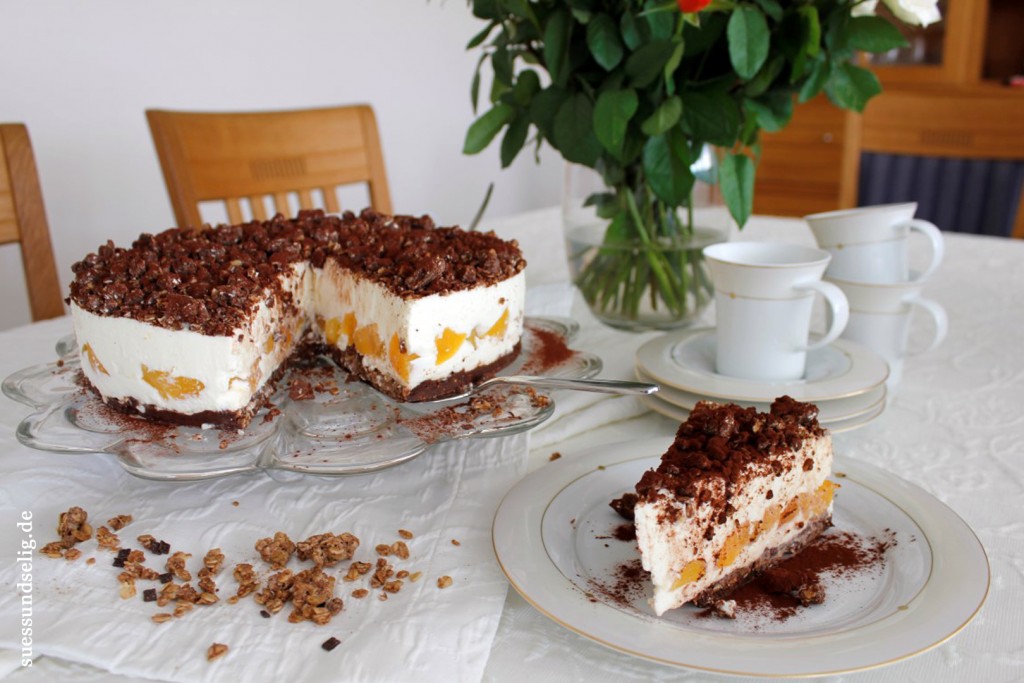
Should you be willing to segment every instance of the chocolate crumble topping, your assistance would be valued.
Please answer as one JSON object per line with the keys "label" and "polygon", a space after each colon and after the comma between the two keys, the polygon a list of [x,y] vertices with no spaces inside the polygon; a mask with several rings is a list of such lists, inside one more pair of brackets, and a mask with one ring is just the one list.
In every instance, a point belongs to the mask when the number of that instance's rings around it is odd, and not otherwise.
{"label": "chocolate crumble topping", "polygon": [[[680,426],[674,442],[664,455],[658,468],[645,473],[635,488],[640,501],[654,501],[662,490],[670,491],[679,499],[711,504],[721,509],[719,516],[723,518],[728,514],[727,506],[732,488],[754,477],[771,472],[778,474],[785,468],[786,459],[808,439],[821,436],[826,432],[817,421],[818,407],[783,396],[774,401],[768,413],[760,413],[753,408],[743,408],[734,404],[720,404],[704,401],[698,402],[686,422]],[[722,480],[725,492],[711,500],[711,488],[701,484],[711,480]]]}
{"label": "chocolate crumble topping", "polygon": [[94,314],[113,317],[128,317],[172,330],[188,328],[210,336],[230,336],[261,301],[270,306],[291,304],[291,294],[281,288],[279,276],[303,261],[321,268],[328,259],[385,287],[402,298],[418,298],[438,293],[464,290],[505,280],[522,271],[526,264],[516,243],[503,241],[492,233],[467,232],[457,227],[437,228],[429,217],[389,216],[366,209],[358,216],[349,211],[340,216],[305,210],[292,220],[279,215],[270,220],[195,229],[171,229],[155,235],[143,234],[127,249],[109,242],[73,265],[75,278],[71,285],[69,301]]}

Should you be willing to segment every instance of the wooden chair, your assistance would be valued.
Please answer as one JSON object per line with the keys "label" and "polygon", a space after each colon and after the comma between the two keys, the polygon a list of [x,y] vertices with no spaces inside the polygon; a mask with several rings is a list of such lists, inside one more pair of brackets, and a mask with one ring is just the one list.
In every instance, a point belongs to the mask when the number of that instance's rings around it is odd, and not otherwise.
{"label": "wooden chair", "polygon": [[57,273],[34,156],[27,128],[22,124],[0,124],[0,244],[20,243],[22,258],[33,322],[64,315],[61,289]]}
{"label": "wooden chair", "polygon": [[[392,211],[375,117],[369,105],[273,112],[229,113],[208,113],[150,110],[146,113],[177,222],[180,227],[202,225],[199,202],[223,200],[230,223],[244,222],[243,202],[248,202],[252,218],[264,220],[277,211],[287,216],[294,216],[290,199],[297,195],[298,208],[321,208],[333,213],[341,210],[337,192],[338,186],[367,182],[371,207],[386,214]],[[313,192],[322,193],[323,203],[318,207]],[[274,210],[268,212],[265,203],[269,197]]]}

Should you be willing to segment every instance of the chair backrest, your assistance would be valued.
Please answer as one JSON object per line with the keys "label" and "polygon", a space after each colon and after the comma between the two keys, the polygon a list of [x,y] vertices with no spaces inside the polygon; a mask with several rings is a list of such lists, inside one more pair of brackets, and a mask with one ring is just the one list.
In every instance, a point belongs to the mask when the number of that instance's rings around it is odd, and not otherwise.
{"label": "chair backrest", "polygon": [[1020,93],[989,89],[964,91],[943,91],[940,97],[929,91],[887,91],[870,103],[859,121],[859,150],[865,153],[859,158],[859,187],[855,195],[861,205],[917,200],[919,207],[918,216],[931,220],[944,230],[1024,237],[1024,136],[1020,132],[1020,121],[1024,119],[1024,98]]}
{"label": "chair backrest", "polygon": [[27,128],[22,124],[0,124],[0,244],[19,243],[27,286],[31,313],[33,321],[57,317],[64,314],[61,291],[33,152]]}
{"label": "chair backrest", "polygon": [[[391,206],[375,115],[368,105],[342,107],[272,112],[229,113],[209,113],[151,110],[146,113],[178,225],[182,227],[201,226],[200,202],[223,200],[231,223],[244,221],[243,204],[248,203],[252,218],[264,219],[276,212],[293,216],[292,201],[300,208],[323,208],[332,213],[341,210],[337,192],[338,186],[367,182],[371,207],[381,212],[391,214]],[[268,212],[266,201],[270,200],[273,210]],[[322,195],[322,203],[316,201],[315,194]]]}

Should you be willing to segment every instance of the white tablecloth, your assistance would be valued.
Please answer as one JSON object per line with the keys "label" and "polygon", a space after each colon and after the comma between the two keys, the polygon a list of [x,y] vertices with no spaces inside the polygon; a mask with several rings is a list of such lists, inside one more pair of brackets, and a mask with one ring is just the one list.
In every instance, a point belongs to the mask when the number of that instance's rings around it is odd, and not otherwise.
{"label": "white tablecloth", "polygon": [[[1024,280],[1024,242],[947,233],[947,258],[924,292],[942,304],[950,315],[950,333],[940,349],[907,361],[903,380],[884,415],[867,427],[835,436],[836,452],[876,464],[918,484],[954,509],[976,532],[988,552],[992,574],[991,594],[977,618],[951,641],[917,657],[884,668],[831,679],[848,681],[1018,681],[1024,679],[1024,482]],[[643,661],[604,648],[555,625],[509,590],[483,675],[485,681],[710,680],[709,674],[695,674]],[[529,262],[530,306],[533,313],[572,314],[585,322],[577,345],[605,356],[606,376],[631,379],[632,353],[649,335],[622,335],[600,327],[571,299],[566,270],[556,210],[546,210],[490,223],[501,236],[519,239]],[[569,458],[591,445],[673,433],[677,424],[646,411],[630,398],[599,399],[589,394],[559,394],[556,418],[533,433],[527,469],[544,468],[552,451]],[[18,669],[18,661],[0,659],[0,675],[7,663],[11,681],[83,680],[130,681],[81,664],[42,657],[29,669]],[[757,218],[743,232],[741,239],[780,239],[810,244],[810,233],[800,220]],[[0,336],[0,375],[16,368],[4,360],[11,346],[34,341],[31,327]],[[0,458],[24,456],[24,451],[12,446],[11,419],[3,420],[7,433],[0,436]],[[380,654],[386,657],[389,644],[379,642]],[[3,548],[0,555],[6,562],[12,550]],[[336,680],[346,680],[346,673],[339,669]],[[13,404],[4,403],[5,417]]]}

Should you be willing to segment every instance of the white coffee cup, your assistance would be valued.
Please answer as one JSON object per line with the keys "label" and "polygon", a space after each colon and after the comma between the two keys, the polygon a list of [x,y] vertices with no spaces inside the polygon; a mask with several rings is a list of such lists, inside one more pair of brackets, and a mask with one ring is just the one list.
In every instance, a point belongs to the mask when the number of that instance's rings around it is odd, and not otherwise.
{"label": "white coffee cup", "polygon": [[[772,242],[732,242],[707,246],[703,251],[716,291],[716,370],[720,374],[747,379],[773,381],[801,379],[804,375],[807,351],[823,347],[836,339],[845,327],[848,317],[848,303],[840,288],[820,280],[831,258],[827,252],[815,248]],[[823,295],[831,313],[831,323],[824,337],[812,344],[808,343],[811,316],[815,292]]]}
{"label": "white coffee cup", "polygon": [[[918,355],[934,349],[942,342],[948,331],[948,318],[942,306],[936,302],[919,296],[924,285],[919,279],[904,283],[869,283],[834,280],[829,280],[839,286],[846,295],[850,306],[849,321],[841,336],[868,347],[886,359],[890,367],[890,373],[887,384],[891,390],[901,381],[904,357]],[[908,349],[909,330],[915,313],[922,313],[932,319],[932,338],[923,348]]]}
{"label": "white coffee cup", "polygon": [[908,238],[911,231],[921,232],[931,244],[931,262],[921,273],[918,279],[925,279],[939,266],[944,254],[944,241],[940,230],[933,223],[913,217],[918,206],[915,202],[896,204],[880,205],[814,214],[805,217],[820,248],[827,250],[833,256],[827,271],[827,277],[859,282],[904,282],[910,279],[908,259]]}

